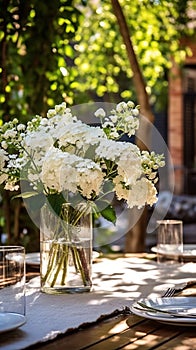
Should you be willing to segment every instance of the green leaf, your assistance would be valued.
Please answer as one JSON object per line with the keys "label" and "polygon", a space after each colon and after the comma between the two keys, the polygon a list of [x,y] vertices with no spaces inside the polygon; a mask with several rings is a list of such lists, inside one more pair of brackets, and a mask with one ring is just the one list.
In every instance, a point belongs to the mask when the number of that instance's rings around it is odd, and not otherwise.
{"label": "green leaf", "polygon": [[[25,198],[23,195],[22,198],[23,198],[25,203],[27,207],[28,208],[32,211],[39,211],[45,203],[46,198],[44,194],[35,192],[31,192],[27,192]],[[27,194],[29,193],[29,195]],[[32,195],[30,194],[32,193]]]}
{"label": "green leaf", "polygon": [[57,215],[60,216],[61,211],[63,203],[65,203],[66,202],[64,196],[61,194],[57,194],[58,193],[54,194],[51,194],[47,196],[47,199],[52,208]]}
{"label": "green leaf", "polygon": [[45,196],[43,193],[39,193],[35,191],[27,191],[12,197],[12,201],[13,200],[17,198],[21,198],[23,199],[26,206],[29,210],[35,211],[40,210],[43,205],[44,205],[45,201]]}
{"label": "green leaf", "polygon": [[114,209],[110,204],[109,206],[108,206],[100,212],[103,217],[107,220],[113,223],[114,225],[116,222],[116,213]]}
{"label": "green leaf", "polygon": [[25,192],[20,194],[13,197],[12,198],[12,199],[19,198],[27,199],[28,198],[39,195],[39,193],[34,191],[30,191],[32,192]]}
{"label": "green leaf", "polygon": [[110,205],[111,201],[97,199],[95,202],[97,208],[96,210],[97,212],[101,212],[105,209]]}

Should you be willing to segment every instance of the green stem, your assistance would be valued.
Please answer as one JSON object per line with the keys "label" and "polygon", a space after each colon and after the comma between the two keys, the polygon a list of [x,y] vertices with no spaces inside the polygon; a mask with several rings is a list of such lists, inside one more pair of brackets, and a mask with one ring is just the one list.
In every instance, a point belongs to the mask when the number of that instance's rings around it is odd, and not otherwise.
{"label": "green stem", "polygon": [[86,280],[84,271],[79,255],[79,249],[78,249],[74,247],[74,252],[75,256],[78,269],[80,272],[81,276],[84,286],[88,285],[87,284],[87,281]]}
{"label": "green stem", "polygon": [[82,267],[83,267],[84,271],[85,280],[88,282],[90,282],[90,278],[88,266],[85,255],[84,250],[83,248],[79,249],[78,248],[78,252]]}
{"label": "green stem", "polygon": [[68,263],[69,257],[69,249],[68,245],[66,245],[63,247],[64,253],[64,258],[62,270],[63,268],[63,270],[61,282],[61,285],[65,285],[66,284],[67,270]]}
{"label": "green stem", "polygon": [[[80,273],[84,286],[88,285],[90,281],[89,271],[86,259],[83,248],[78,248],[73,246],[69,247],[67,244],[63,244],[53,243],[52,247],[50,251],[50,258],[47,269],[47,272],[43,278],[44,283],[49,283],[50,287],[54,287],[60,272],[62,269],[61,285],[65,285],[66,283],[67,272],[67,268],[69,260],[69,251],[71,250],[73,261],[75,267],[76,273]],[[50,277],[53,277],[52,281],[50,282]],[[56,261],[58,262],[56,266]],[[60,257],[57,256],[60,255]]]}
{"label": "green stem", "polygon": [[58,249],[61,254],[61,256],[58,262],[58,264],[56,268],[56,273],[55,271],[53,279],[50,285],[50,287],[54,287],[55,284],[58,277],[59,272],[61,271],[61,267],[63,263],[64,257],[64,252],[61,252],[61,249],[60,244],[58,248]]}
{"label": "green stem", "polygon": [[43,281],[46,282],[49,276],[52,272],[54,264],[56,253],[57,255],[56,251],[58,250],[57,244],[55,243],[53,243],[51,248],[49,252],[49,260],[47,268],[47,271],[44,277],[43,276]]}

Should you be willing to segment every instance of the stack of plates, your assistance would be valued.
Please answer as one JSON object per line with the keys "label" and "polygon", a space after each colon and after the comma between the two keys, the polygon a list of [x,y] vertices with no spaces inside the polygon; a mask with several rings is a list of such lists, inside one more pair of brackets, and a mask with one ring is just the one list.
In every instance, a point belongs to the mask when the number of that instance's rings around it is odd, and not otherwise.
{"label": "stack of plates", "polygon": [[192,326],[196,324],[196,297],[174,297],[172,298],[151,298],[141,299],[134,303],[131,307],[131,311],[136,315],[163,323],[168,324],[188,326]]}

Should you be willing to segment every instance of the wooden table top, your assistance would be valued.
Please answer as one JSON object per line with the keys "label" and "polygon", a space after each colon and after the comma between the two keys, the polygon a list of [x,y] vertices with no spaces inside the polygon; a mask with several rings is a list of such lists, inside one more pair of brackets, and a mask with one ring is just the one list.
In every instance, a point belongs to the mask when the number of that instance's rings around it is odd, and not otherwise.
{"label": "wooden table top", "polygon": [[73,350],[85,349],[94,350],[110,350],[114,349],[147,350],[153,349],[164,350],[192,350],[196,349],[196,327],[184,327],[164,325],[154,321],[146,320],[138,316],[132,315],[119,315],[117,316],[103,321],[95,325],[87,326],[83,329],[77,331],[60,337],[55,340],[43,345],[34,346],[33,349],[53,350],[57,349],[62,350],[68,349]]}
{"label": "wooden table top", "polygon": [[[33,346],[33,349],[54,350],[63,350],[67,349],[74,350],[84,349],[95,350],[112,350],[116,349],[133,350],[145,350],[149,349],[168,350],[192,350],[196,349],[196,326],[182,326],[166,325],[131,314],[129,310],[124,310],[122,313],[114,314],[109,318],[103,319],[98,322],[84,325],[78,330],[61,335],[54,340],[46,343],[38,344]],[[154,258],[154,255],[149,255],[141,254],[141,257]]]}

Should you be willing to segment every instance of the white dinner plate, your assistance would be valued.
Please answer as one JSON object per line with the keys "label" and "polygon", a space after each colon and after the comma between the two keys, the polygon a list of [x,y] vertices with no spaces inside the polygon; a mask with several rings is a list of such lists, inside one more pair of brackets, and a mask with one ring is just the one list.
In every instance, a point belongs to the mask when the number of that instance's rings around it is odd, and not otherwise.
{"label": "white dinner plate", "polygon": [[[195,315],[196,311],[196,297],[174,297],[172,298],[151,298],[141,299],[134,303],[130,308],[133,313],[139,316],[160,322],[165,324],[169,324],[187,326],[192,326],[196,324],[196,317],[188,317],[184,316],[182,317],[174,316],[160,312],[166,310],[170,312],[179,312],[186,309],[187,314],[193,312]],[[159,312],[152,312],[147,310],[143,308],[138,304],[141,302],[149,307],[153,307],[161,311]]]}
{"label": "white dinner plate", "polygon": [[[27,253],[26,256],[26,264],[29,265],[34,265],[39,266],[40,264],[40,253],[38,252],[35,252],[31,253]],[[99,252],[95,251],[93,251],[93,260],[94,260],[99,257]]]}
{"label": "white dinner plate", "polygon": [[[184,244],[183,247],[183,251],[181,255],[183,258],[188,259],[196,259],[196,245],[192,244]],[[157,246],[155,246],[151,248],[151,251],[155,253],[157,253]],[[162,251],[159,253],[164,254],[170,255],[169,254],[168,252],[167,252]],[[175,255],[175,253],[172,253],[172,255]]]}
{"label": "white dinner plate", "polygon": [[0,313],[0,333],[2,333],[13,330],[23,325],[26,321],[26,320],[25,316],[18,314],[14,313],[10,313],[9,312],[5,313]]}

